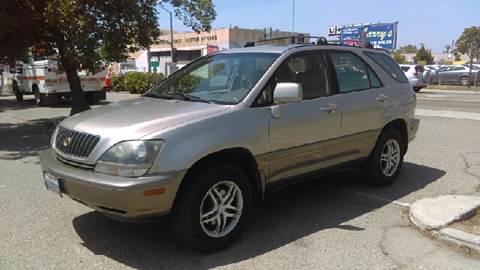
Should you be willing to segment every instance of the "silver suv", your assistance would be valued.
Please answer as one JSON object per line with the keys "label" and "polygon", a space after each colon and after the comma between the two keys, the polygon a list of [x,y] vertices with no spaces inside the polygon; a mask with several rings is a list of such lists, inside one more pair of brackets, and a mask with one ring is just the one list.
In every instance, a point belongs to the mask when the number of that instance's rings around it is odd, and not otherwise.
{"label": "silver suv", "polygon": [[362,167],[369,182],[381,186],[390,185],[399,175],[408,144],[415,136],[420,121],[413,117],[417,99],[403,72],[387,53],[373,49],[328,45],[298,45],[258,46],[230,50],[200,58],[177,72],[141,97],[108,105],[67,118],[59,124],[51,139],[51,149],[42,153],[40,159],[46,187],[50,190],[67,196],[113,218],[123,220],[141,220],[167,215],[173,231],[179,239],[200,250],[211,251],[222,249],[234,241],[248,222],[254,205],[262,200],[266,191],[287,181],[295,181],[333,168],[358,166]]}

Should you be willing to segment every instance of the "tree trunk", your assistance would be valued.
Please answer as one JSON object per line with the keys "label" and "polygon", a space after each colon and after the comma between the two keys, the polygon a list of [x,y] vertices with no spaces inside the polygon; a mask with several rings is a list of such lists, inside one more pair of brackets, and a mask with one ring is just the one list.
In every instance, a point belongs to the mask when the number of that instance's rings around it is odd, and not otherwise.
{"label": "tree trunk", "polygon": [[85,95],[82,89],[80,79],[78,75],[77,68],[75,61],[63,46],[58,46],[60,56],[60,60],[64,70],[70,87],[71,93],[71,107],[70,116],[90,109]]}

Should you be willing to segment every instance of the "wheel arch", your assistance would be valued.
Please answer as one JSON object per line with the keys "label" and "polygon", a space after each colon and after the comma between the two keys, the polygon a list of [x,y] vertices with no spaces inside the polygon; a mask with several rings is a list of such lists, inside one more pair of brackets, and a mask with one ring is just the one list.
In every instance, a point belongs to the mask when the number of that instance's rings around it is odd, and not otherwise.
{"label": "wheel arch", "polygon": [[382,133],[386,130],[390,129],[394,129],[399,131],[402,137],[402,143],[404,146],[404,153],[406,153],[408,149],[408,133],[406,121],[403,119],[399,118],[391,121],[387,123],[384,127],[381,132]]}
{"label": "wheel arch", "polygon": [[219,161],[224,161],[229,162],[239,167],[247,176],[250,182],[254,196],[254,202],[262,202],[265,188],[264,182],[260,174],[257,163],[254,156],[248,149],[241,147],[236,147],[234,148],[224,149],[207,155],[196,161],[187,171],[179,187],[179,193],[186,184],[186,183],[192,174],[199,170],[204,166],[209,166]]}

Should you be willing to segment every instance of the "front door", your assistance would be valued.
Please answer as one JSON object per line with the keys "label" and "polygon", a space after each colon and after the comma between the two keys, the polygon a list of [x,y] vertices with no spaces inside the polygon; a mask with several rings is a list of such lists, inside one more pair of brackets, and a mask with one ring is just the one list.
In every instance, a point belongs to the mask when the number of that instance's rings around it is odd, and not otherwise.
{"label": "front door", "polygon": [[274,82],[292,82],[301,83],[303,90],[303,101],[299,103],[291,103],[272,106],[272,113],[269,123],[269,149],[270,171],[269,175],[270,183],[296,175],[302,174],[317,170],[335,163],[335,156],[325,151],[324,144],[340,135],[341,110],[336,97],[332,96],[333,88],[331,77],[327,64],[326,57],[322,52],[309,52],[293,55],[284,62],[274,76]]}

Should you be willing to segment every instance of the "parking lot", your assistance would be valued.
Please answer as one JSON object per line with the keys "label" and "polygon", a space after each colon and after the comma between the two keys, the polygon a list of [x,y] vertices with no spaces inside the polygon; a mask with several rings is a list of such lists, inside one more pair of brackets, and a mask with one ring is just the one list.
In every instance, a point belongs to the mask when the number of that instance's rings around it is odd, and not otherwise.
{"label": "parking lot", "polygon": [[[466,91],[423,90],[418,94],[417,115],[421,120],[420,129],[405,158],[404,168],[397,182],[389,188],[373,188],[362,183],[357,172],[350,172],[320,178],[268,194],[264,204],[257,208],[253,221],[238,242],[226,250],[212,254],[198,254],[177,244],[164,221],[147,224],[125,224],[108,219],[88,208],[67,198],[61,198],[45,190],[38,160],[39,152],[48,148],[50,135],[56,124],[69,114],[68,104],[52,107],[36,107],[29,99],[19,105],[12,97],[0,97],[0,229],[0,269],[204,269],[217,267],[231,269],[480,269],[480,256],[431,239],[411,226],[408,219],[408,206],[418,199],[446,194],[480,195],[480,94]],[[107,101],[96,106],[134,97],[128,94],[110,93]]]}

